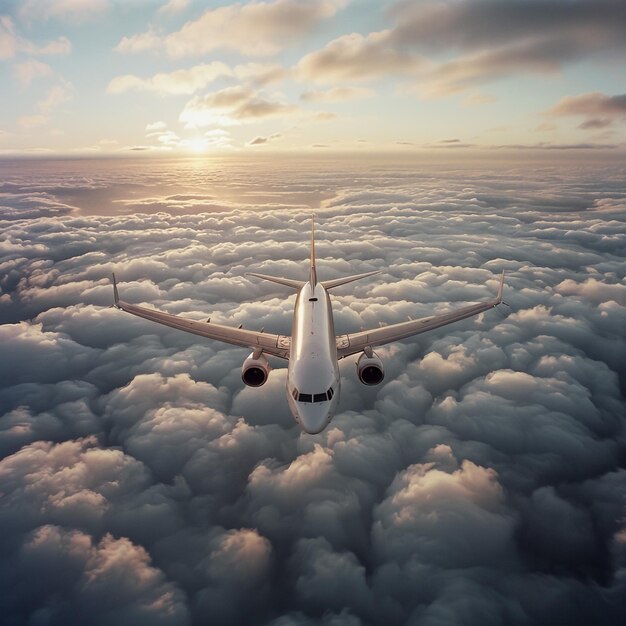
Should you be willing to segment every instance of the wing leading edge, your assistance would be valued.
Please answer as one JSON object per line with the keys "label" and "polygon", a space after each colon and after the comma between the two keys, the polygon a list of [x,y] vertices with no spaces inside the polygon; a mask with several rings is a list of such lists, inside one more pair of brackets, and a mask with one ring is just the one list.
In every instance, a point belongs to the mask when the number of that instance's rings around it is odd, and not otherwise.
{"label": "wing leading edge", "polygon": [[337,337],[337,345],[338,357],[342,358],[359,352],[368,347],[375,347],[403,339],[462,320],[493,308],[502,303],[502,298],[504,282],[504,272],[502,272],[498,294],[495,299],[467,306],[448,313],[386,326],[380,328],[342,335]]}
{"label": "wing leading edge", "polygon": [[175,315],[127,303],[119,298],[116,280],[113,274],[115,304],[117,308],[142,318],[204,337],[243,347],[247,347],[254,351],[260,348],[265,353],[285,359],[289,359],[291,337],[231,327],[214,323],[191,320]]}

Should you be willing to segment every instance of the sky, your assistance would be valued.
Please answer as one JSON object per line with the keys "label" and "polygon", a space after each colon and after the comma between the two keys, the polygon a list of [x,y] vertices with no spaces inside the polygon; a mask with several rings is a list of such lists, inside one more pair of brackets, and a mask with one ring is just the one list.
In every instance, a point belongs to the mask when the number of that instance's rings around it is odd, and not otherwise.
{"label": "sky", "polygon": [[621,0],[471,0],[462,1],[270,0],[265,2],[66,0],[0,0],[0,155],[85,155],[259,153],[274,151],[305,152],[487,152],[527,149],[548,155],[553,151],[572,153],[581,159],[623,154],[626,143],[626,66],[626,7]]}
{"label": "sky", "polygon": [[[333,158],[19,159],[4,162],[0,186],[0,610],[4,625],[187,626],[206,624],[284,626],[486,626],[623,625],[626,614],[626,333],[626,179],[623,165],[444,165],[393,159],[369,160],[342,155]],[[306,435],[293,420],[286,402],[286,365],[277,359],[264,387],[245,388],[239,375],[248,351],[162,327],[112,308],[111,271],[115,271],[124,300],[193,318],[289,335],[294,303],[292,290],[247,276],[248,270],[301,279],[307,274],[310,209],[317,210],[317,272],[322,280],[379,269],[381,274],[335,290],[332,300],[337,333],[420,317],[494,297],[502,270],[506,270],[505,306],[457,324],[377,349],[387,374],[381,386],[366,388],[357,379],[354,357],[341,361],[341,401],[335,418],[321,435]]]}

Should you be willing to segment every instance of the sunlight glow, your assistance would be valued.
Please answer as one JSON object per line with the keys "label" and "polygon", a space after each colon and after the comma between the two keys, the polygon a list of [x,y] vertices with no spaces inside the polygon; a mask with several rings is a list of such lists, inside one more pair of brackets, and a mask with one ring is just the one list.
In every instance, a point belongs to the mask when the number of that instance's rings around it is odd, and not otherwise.
{"label": "sunlight glow", "polygon": [[181,147],[185,150],[196,153],[201,153],[207,151],[210,143],[208,139],[204,137],[194,137],[196,138],[186,139],[181,142]]}

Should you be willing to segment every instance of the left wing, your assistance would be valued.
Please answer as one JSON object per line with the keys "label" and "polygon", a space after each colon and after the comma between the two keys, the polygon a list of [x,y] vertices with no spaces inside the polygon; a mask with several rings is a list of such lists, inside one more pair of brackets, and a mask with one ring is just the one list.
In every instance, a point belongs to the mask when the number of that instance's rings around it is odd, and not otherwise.
{"label": "left wing", "polygon": [[464,307],[448,313],[386,326],[379,328],[338,336],[336,340],[338,357],[342,358],[359,352],[368,347],[374,347],[386,344],[441,327],[448,324],[468,318],[495,307],[502,303],[502,297],[504,281],[504,272],[502,272],[498,294],[497,298],[480,303]]}
{"label": "left wing", "polygon": [[204,337],[243,347],[247,347],[254,351],[260,348],[265,353],[285,359],[289,358],[291,338],[286,336],[248,330],[207,322],[194,321],[175,315],[127,303],[119,298],[115,276],[113,275],[115,306],[119,309],[148,320]]}

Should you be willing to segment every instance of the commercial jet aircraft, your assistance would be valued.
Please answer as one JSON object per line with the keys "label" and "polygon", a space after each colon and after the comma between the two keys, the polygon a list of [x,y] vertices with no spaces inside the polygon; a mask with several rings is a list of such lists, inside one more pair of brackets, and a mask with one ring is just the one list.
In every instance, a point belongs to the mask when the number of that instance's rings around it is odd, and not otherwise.
{"label": "commercial jet aircraft", "polygon": [[113,278],[115,307],[142,318],[204,337],[251,349],[251,353],[243,363],[241,375],[244,384],[257,388],[265,383],[271,370],[265,354],[288,360],[287,385],[287,399],[294,418],[308,434],[318,434],[330,423],[339,401],[340,383],[338,360],[360,352],[356,365],[359,380],[366,385],[377,385],[384,379],[384,367],[374,348],[437,328],[481,313],[501,304],[504,281],[504,271],[501,277],[498,294],[495,299],[463,307],[451,312],[349,334],[335,335],[332,309],[328,291],[339,286],[379,273],[375,271],[332,280],[318,281],[315,259],[314,226],[312,226],[309,276],[307,282],[249,272],[250,276],[274,282],[298,291],[295,305],[291,337],[227,326],[209,322],[195,321],[124,302],[119,297],[115,274]]}

